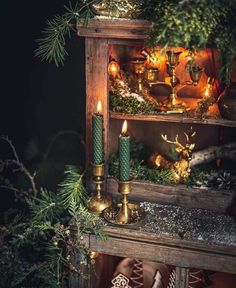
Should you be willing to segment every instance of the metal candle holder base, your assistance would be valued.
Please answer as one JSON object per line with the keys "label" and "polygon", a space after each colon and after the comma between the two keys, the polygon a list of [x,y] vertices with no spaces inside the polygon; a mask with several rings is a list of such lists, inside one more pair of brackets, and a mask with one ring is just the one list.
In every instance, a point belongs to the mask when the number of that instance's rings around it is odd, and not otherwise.
{"label": "metal candle holder base", "polygon": [[183,113],[188,110],[188,107],[186,107],[186,104],[178,99],[176,92],[172,92],[174,93],[171,93],[169,97],[168,102],[166,105],[166,110],[169,111],[173,111],[177,113]]}
{"label": "metal candle holder base", "polygon": [[106,220],[114,224],[127,225],[131,224],[135,224],[144,219],[145,215],[145,213],[143,209],[137,204],[129,203],[128,200],[128,194],[130,194],[131,190],[131,181],[120,181],[118,184],[118,190],[121,194],[123,197],[121,203],[112,206],[107,208],[103,211],[103,215]]}
{"label": "metal candle holder base", "polygon": [[97,193],[89,198],[88,206],[90,211],[94,213],[102,213],[103,210],[112,205],[112,202],[111,197],[110,197],[106,195],[101,195],[102,185],[104,181],[104,163],[97,165],[96,164],[92,164],[93,168],[92,170],[93,174],[93,180],[95,183],[96,189],[95,187],[96,192]]}

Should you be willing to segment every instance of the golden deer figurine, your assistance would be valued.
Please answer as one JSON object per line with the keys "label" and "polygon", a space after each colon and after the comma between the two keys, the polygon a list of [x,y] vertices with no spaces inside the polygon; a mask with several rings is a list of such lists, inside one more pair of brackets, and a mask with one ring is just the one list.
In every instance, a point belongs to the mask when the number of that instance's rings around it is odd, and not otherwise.
{"label": "golden deer figurine", "polygon": [[186,140],[185,144],[180,143],[178,138],[179,138],[178,134],[176,135],[175,140],[176,141],[169,141],[167,135],[161,135],[162,139],[166,142],[175,146],[175,150],[177,151],[179,155],[179,159],[174,162],[167,159],[163,156],[156,152],[151,155],[149,159],[149,162],[153,168],[163,168],[172,170],[174,175],[174,182],[177,183],[184,183],[187,181],[191,171],[189,163],[190,163],[192,152],[196,144],[190,143],[190,139],[196,135],[196,132],[192,130],[192,126],[189,131],[183,133],[185,134]]}

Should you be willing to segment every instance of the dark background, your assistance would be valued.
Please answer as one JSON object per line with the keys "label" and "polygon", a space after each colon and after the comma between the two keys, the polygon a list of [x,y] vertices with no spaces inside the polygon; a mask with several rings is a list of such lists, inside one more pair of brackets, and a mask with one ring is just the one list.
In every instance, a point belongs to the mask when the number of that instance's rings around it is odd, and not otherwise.
{"label": "dark background", "polygon": [[[52,0],[48,1],[11,1],[3,0],[1,7],[1,74],[0,135],[7,135],[12,141],[19,155],[29,169],[39,169],[38,184],[56,190],[57,183],[62,179],[64,167],[68,164],[83,165],[84,159],[84,147],[80,140],[84,138],[85,119],[84,40],[74,35],[67,41],[66,49],[69,55],[66,59],[64,66],[58,68],[53,64],[43,63],[33,55],[37,45],[36,40],[42,36],[41,32],[46,26],[47,19],[51,19],[55,14],[65,12],[63,5],[69,1]],[[10,156],[9,148],[2,140],[0,146],[0,160]]]}

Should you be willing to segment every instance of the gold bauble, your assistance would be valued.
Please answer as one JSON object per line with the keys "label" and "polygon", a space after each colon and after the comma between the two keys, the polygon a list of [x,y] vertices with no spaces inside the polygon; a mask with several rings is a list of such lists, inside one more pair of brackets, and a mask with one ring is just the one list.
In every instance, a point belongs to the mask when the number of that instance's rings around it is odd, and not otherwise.
{"label": "gold bauble", "polygon": [[101,16],[111,17],[116,18],[134,18],[135,16],[138,12],[138,1],[132,0],[110,0],[108,1],[98,1],[94,4],[92,4],[92,6],[96,13],[97,14]]}

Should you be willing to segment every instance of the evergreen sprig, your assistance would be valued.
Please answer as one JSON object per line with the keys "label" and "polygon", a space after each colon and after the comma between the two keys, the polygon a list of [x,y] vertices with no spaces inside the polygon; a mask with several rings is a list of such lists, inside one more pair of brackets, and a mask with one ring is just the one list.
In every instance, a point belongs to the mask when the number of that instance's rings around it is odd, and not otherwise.
{"label": "evergreen sprig", "polygon": [[70,205],[74,205],[74,203],[81,203],[86,206],[86,202],[87,198],[85,189],[83,181],[84,181],[83,177],[84,175],[77,167],[68,165],[65,171],[66,179],[60,184],[59,185],[59,190],[58,195],[60,196],[62,204],[66,209],[70,207]]}
{"label": "evergreen sprig", "polygon": [[32,221],[41,222],[51,221],[57,217],[59,221],[59,218],[63,210],[63,208],[58,199],[57,195],[47,191],[46,189],[41,188],[40,198],[30,198],[26,199],[28,206],[31,211],[31,213]]}
{"label": "evergreen sprig", "polygon": [[46,28],[42,31],[43,37],[37,40],[38,45],[34,55],[49,63],[54,62],[57,67],[64,64],[65,59],[67,52],[65,48],[66,44],[66,39],[71,37],[71,33],[76,31],[76,27],[79,21],[80,23],[82,20],[85,25],[90,17],[91,18],[94,14],[90,8],[90,4],[94,2],[94,1],[80,1],[75,3],[73,7],[70,2],[68,6],[64,6],[66,11],[63,15],[55,15],[52,19],[48,20],[46,24]]}

